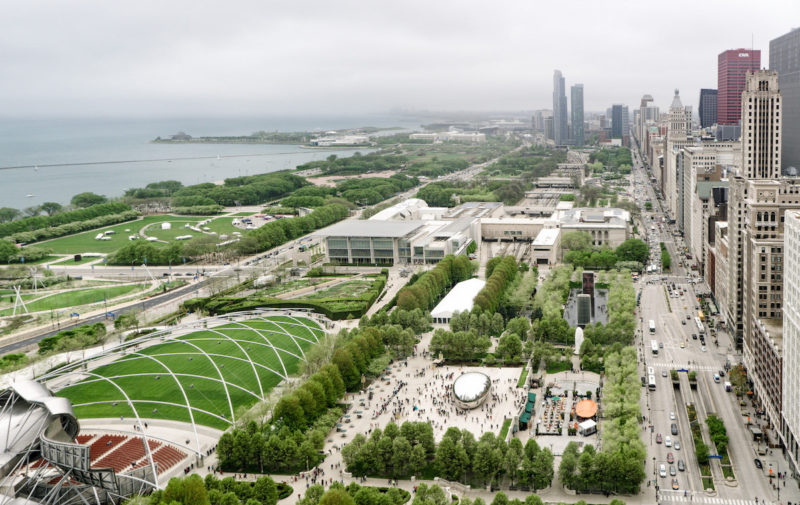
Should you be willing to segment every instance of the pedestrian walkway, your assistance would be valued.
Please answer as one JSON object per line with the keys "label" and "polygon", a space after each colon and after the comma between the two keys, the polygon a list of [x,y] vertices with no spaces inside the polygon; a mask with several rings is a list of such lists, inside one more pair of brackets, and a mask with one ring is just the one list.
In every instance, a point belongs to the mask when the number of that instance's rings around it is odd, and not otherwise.
{"label": "pedestrian walkway", "polygon": [[660,502],[683,503],[692,503],[714,505],[756,505],[756,501],[749,499],[731,499],[712,497],[701,495],[692,496],[692,495],[685,496],[682,491],[668,492],[670,491],[661,491]]}
{"label": "pedestrian walkway", "polygon": [[721,367],[717,367],[708,365],[680,364],[673,363],[653,362],[648,362],[646,366],[651,366],[656,368],[681,369],[685,369],[699,371],[718,371]]}

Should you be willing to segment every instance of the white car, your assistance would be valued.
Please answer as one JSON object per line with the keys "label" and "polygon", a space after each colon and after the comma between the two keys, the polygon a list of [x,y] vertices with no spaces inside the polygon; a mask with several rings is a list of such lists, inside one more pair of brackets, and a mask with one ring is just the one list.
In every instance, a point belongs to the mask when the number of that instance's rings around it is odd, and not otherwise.
{"label": "white car", "polygon": [[706,348],[705,346],[701,346],[701,350],[702,352],[706,352]]}
{"label": "white car", "polygon": [[671,420],[675,420],[676,418],[675,414],[674,412],[670,412],[669,415],[669,419]]}
{"label": "white car", "polygon": [[679,441],[677,440],[676,440],[673,445],[674,445],[674,449],[677,451],[679,451],[681,446]]}
{"label": "white car", "polygon": [[665,447],[672,447],[672,440],[670,436],[666,436],[665,439],[664,443]]}
{"label": "white car", "polygon": [[665,478],[667,474],[666,466],[663,464],[662,463],[659,467],[659,473],[660,477]]}

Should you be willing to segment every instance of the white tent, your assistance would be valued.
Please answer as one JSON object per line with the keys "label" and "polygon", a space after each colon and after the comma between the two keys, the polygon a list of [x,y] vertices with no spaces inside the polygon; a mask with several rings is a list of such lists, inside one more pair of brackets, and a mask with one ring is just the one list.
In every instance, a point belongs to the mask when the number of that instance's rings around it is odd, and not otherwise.
{"label": "white tent", "polygon": [[597,432],[597,423],[591,419],[583,422],[578,425],[578,430],[580,434],[584,436],[588,436],[593,434]]}
{"label": "white tent", "polygon": [[482,280],[474,278],[459,283],[453,287],[451,291],[443,298],[431,312],[434,323],[448,323],[455,312],[472,311],[474,298],[482,290],[486,283]]}

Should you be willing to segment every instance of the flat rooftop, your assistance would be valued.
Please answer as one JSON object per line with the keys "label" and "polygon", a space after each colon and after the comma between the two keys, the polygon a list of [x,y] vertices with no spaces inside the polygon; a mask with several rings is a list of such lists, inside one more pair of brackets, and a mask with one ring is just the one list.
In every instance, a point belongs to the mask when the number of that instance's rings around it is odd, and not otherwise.
{"label": "flat rooftop", "polygon": [[403,237],[413,232],[426,224],[422,221],[386,221],[349,219],[340,222],[318,231],[314,235],[324,237],[364,237],[397,238]]}
{"label": "flat rooftop", "polygon": [[534,246],[553,246],[558,238],[560,233],[560,229],[542,229],[537,235],[532,244]]}

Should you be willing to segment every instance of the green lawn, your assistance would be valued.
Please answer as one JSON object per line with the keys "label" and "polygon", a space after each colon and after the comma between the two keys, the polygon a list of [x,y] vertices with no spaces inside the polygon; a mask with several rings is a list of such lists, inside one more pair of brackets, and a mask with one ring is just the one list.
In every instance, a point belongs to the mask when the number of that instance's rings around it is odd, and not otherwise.
{"label": "green lawn", "polygon": [[[128,294],[132,292],[145,290],[148,284],[131,284],[126,285],[81,289],[62,293],[54,294],[26,304],[29,311],[33,312],[64,308],[97,303],[102,303],[105,299],[110,301],[114,298]],[[11,315],[11,309],[6,309],[0,312],[0,316]]]}
{"label": "green lawn", "polygon": [[73,256],[71,256],[55,262],[54,261],[53,265],[63,266],[72,265],[80,265],[88,263],[99,260],[100,260],[102,264],[102,257],[92,256],[82,256],[81,260],[76,262]]}
{"label": "green lawn", "polygon": [[[283,316],[272,316],[239,323],[230,323],[167,340],[140,350],[137,355],[128,354],[107,365],[97,368],[93,372],[113,380],[131,398],[141,417],[190,421],[188,401],[196,423],[222,429],[227,428],[231,420],[231,406],[234,414],[239,407],[252,405],[281,381],[284,375],[296,374],[302,352],[310,348],[324,333],[316,323],[308,319]],[[91,378],[61,390],[56,394],[71,399],[78,418],[100,418],[133,417],[133,412],[120,392],[106,381]]]}
{"label": "green lawn", "polygon": [[309,278],[305,278],[301,279],[291,280],[281,284],[277,284],[258,291],[254,296],[275,296],[284,293],[312,286],[332,280],[333,279]]}
{"label": "green lawn", "polygon": [[529,370],[528,372],[527,366],[522,369],[522,370],[519,378],[517,387],[520,388],[524,387],[526,379],[528,375]]}
{"label": "green lawn", "polygon": [[[112,226],[100,228],[39,243],[43,247],[50,248],[54,254],[80,254],[89,252],[110,254],[129,243],[128,236],[137,235],[142,228],[149,225],[148,234],[161,238],[160,234],[165,233],[165,240],[171,240],[180,235],[197,235],[182,226],[186,223],[194,224],[208,218],[204,216],[189,216],[160,215],[156,216],[150,216]],[[216,225],[214,220],[208,225],[213,231],[229,233],[235,230],[231,223],[232,218],[220,218],[224,220]],[[110,235],[111,240],[95,240],[95,236],[108,230],[114,230],[114,234]],[[158,223],[169,222],[173,223],[172,230],[161,231]],[[214,229],[215,225],[219,230]]]}
{"label": "green lawn", "polygon": [[241,212],[237,213],[231,215],[233,216],[238,217],[247,217],[252,216],[256,214],[256,212]]}
{"label": "green lawn", "polygon": [[313,299],[343,297],[357,297],[365,293],[372,285],[374,281],[372,280],[367,280],[357,279],[346,282],[314,292],[303,295],[303,298]]}
{"label": "green lawn", "polygon": [[500,432],[499,436],[499,440],[503,440],[504,441],[510,428],[511,423],[511,419],[505,419]]}
{"label": "green lawn", "polygon": [[[79,254],[88,252],[107,253],[112,253],[129,242],[127,236],[138,234],[139,229],[148,224],[165,221],[176,220],[175,216],[164,215],[160,216],[150,216],[108,227],[104,227],[39,243],[43,247],[50,248],[56,254]],[[96,235],[107,230],[112,230],[116,232],[109,241],[95,240]]]}
{"label": "green lawn", "polygon": [[8,264],[15,265],[23,264],[26,265],[37,265],[45,263],[57,259],[57,256],[49,255],[34,261],[26,260],[24,263],[20,262],[14,261]]}

